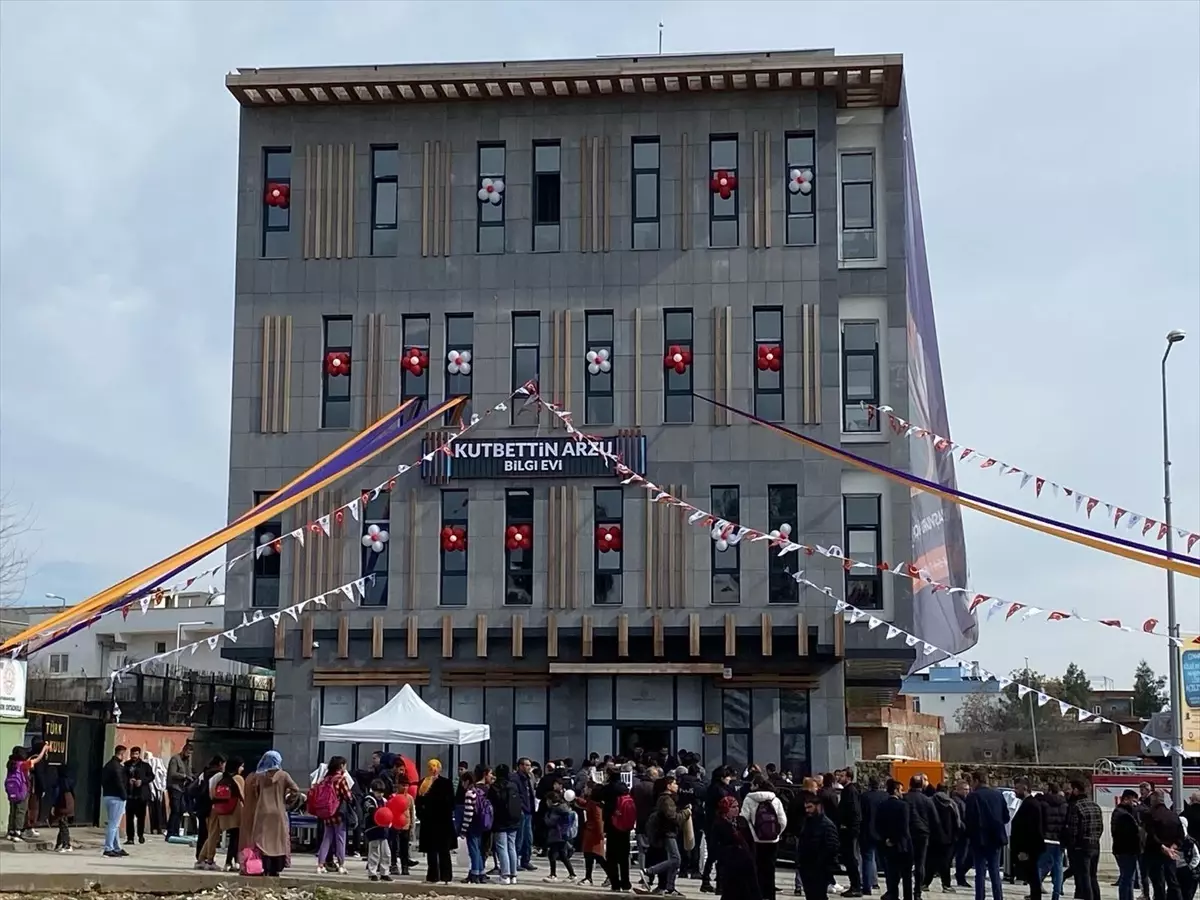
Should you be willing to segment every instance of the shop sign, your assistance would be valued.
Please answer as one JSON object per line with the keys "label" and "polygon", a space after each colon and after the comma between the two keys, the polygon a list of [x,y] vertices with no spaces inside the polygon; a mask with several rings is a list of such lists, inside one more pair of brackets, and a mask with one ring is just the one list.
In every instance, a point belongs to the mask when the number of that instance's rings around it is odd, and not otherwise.
{"label": "shop sign", "polygon": [[47,746],[46,762],[51,765],[63,765],[66,761],[69,720],[69,716],[44,713],[40,715],[42,720],[42,737]]}
{"label": "shop sign", "polygon": [[19,718],[25,716],[27,665],[25,661],[8,658],[0,658],[0,717]]}
{"label": "shop sign", "polygon": [[[600,447],[570,437],[483,439],[466,439],[456,440],[422,467],[423,478],[435,484],[452,480],[497,478],[526,479],[535,477],[558,478],[594,478],[612,475],[611,464],[603,453],[615,454],[634,472],[645,474],[646,439],[643,434],[595,438]],[[438,448],[426,439],[425,454]]]}

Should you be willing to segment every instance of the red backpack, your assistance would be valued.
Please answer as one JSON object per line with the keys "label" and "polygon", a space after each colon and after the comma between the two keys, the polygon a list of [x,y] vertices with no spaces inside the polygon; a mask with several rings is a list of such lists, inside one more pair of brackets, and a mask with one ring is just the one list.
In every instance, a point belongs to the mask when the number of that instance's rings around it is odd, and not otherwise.
{"label": "red backpack", "polygon": [[308,795],[307,804],[307,810],[309,814],[320,820],[329,820],[336,816],[340,807],[340,802],[337,790],[332,780],[327,778],[313,787]]}
{"label": "red backpack", "polygon": [[630,794],[624,793],[618,797],[611,820],[613,827],[620,831],[629,832],[635,828],[637,821],[637,811],[635,802]]}
{"label": "red backpack", "polygon": [[234,783],[223,779],[214,786],[212,793],[212,810],[216,815],[223,816],[229,815],[236,811],[238,799],[234,791]]}

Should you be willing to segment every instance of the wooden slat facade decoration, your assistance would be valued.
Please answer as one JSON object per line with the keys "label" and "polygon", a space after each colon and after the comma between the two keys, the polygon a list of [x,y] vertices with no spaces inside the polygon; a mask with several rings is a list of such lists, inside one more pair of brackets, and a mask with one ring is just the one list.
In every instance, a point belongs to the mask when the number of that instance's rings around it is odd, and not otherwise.
{"label": "wooden slat facade decoration", "polygon": [[634,328],[633,337],[634,345],[632,349],[634,382],[633,403],[633,425],[637,428],[641,428],[643,420],[642,378],[643,374],[642,359],[642,335],[643,331],[642,312],[640,307],[634,310]]}
{"label": "wooden slat facade decoration", "polygon": [[476,653],[477,657],[486,659],[488,655],[488,618],[486,614],[477,614],[476,619]]}
{"label": "wooden slat facade decoration", "polygon": [[793,690],[812,690],[818,687],[820,677],[813,675],[800,675],[776,673],[756,673],[739,675],[735,671],[731,678],[726,679],[722,676],[713,679],[712,685],[718,689],[732,689],[778,688]]}
{"label": "wooden slat facade decoration", "polygon": [[392,393],[385,385],[383,375],[387,350],[385,346],[385,336],[384,315],[380,313],[367,314],[365,323],[366,341],[366,354],[365,365],[357,371],[364,373],[364,428],[368,427],[381,417],[385,410],[390,410],[394,405]]}
{"label": "wooden slat facade decoration", "polygon": [[286,616],[281,616],[274,629],[273,658],[276,660],[284,660],[286,652]]}
{"label": "wooden slat facade decoration", "polygon": [[797,613],[796,619],[797,623],[797,654],[802,657],[807,657],[809,654],[809,648],[808,629],[806,621],[805,613]]}
{"label": "wooden slat facade decoration", "polygon": [[751,205],[752,219],[752,244],[755,249],[771,248],[771,201],[773,178],[771,163],[771,147],[772,133],[768,131],[754,131],[752,137],[752,151],[751,164],[753,197]]}
{"label": "wooden slat facade decoration", "polygon": [[508,668],[444,666],[439,680],[442,687],[451,688],[484,687],[492,688],[503,687],[548,687],[551,682],[551,674],[546,671],[525,671]]}
{"label": "wooden slat facade decoration", "polygon": [[451,256],[451,243],[450,190],[452,182],[452,154],[450,142],[426,141],[423,146],[422,168],[421,219],[421,256]]}
{"label": "wooden slat facade decoration", "polygon": [[684,132],[681,137],[680,182],[679,201],[679,216],[680,226],[679,245],[680,249],[685,251],[690,249],[692,233],[691,207],[692,197],[691,185],[693,184],[691,172],[692,164],[688,134]]}
{"label": "wooden slat facade decoration", "polygon": [[415,687],[421,687],[430,685],[430,674],[427,667],[410,666],[412,667],[391,667],[360,669],[332,668],[314,668],[312,681],[313,687],[336,686],[396,686],[408,683]]}
{"label": "wooden slat facade decoration", "polygon": [[406,655],[410,658],[419,658],[419,636],[418,617],[415,615],[408,615],[406,623]]}
{"label": "wooden slat facade decoration", "polygon": [[520,614],[514,614],[512,618],[511,649],[511,653],[514,659],[518,659],[523,658],[524,654],[523,649],[523,633],[524,617]]}
{"label": "wooden slat facade decoration", "polygon": [[314,652],[314,620],[311,613],[303,613],[301,621],[302,629],[301,633],[300,652],[301,659],[312,659]]}
{"label": "wooden slat facade decoration", "polygon": [[338,617],[337,626],[337,655],[339,659],[349,659],[349,618],[347,614],[343,613]]}
{"label": "wooden slat facade decoration", "polygon": [[581,656],[586,659],[592,657],[594,652],[594,620],[592,615],[585,615],[581,617]]}
{"label": "wooden slat facade decoration", "polygon": [[821,351],[819,306],[815,304],[800,304],[800,383],[802,403],[802,425],[821,425]]}
{"label": "wooden slat facade decoration", "polygon": [[606,252],[611,250],[611,145],[608,137],[601,136],[591,136],[582,138],[580,148],[581,252]]}
{"label": "wooden slat facade decoration", "polygon": [[665,655],[665,641],[663,617],[658,613],[652,617],[652,631],[653,653],[655,657],[661,657]]}
{"label": "wooden slat facade decoration", "polygon": [[371,622],[371,651],[373,659],[382,659],[384,656],[384,631],[383,627],[384,621],[383,616],[373,616]]}
{"label": "wooden slat facade decoration", "polygon": [[696,613],[688,614],[688,626],[689,656],[696,657],[701,656],[701,631],[700,616]]}
{"label": "wooden slat facade decoration", "polygon": [[559,651],[559,642],[558,621],[557,614],[553,613],[548,613],[546,622],[547,657],[551,658],[557,658]]}
{"label": "wooden slat facade decoration", "polygon": [[548,498],[546,526],[548,533],[546,537],[547,545],[551,548],[547,558],[547,606],[551,609],[578,609],[580,600],[578,587],[579,575],[579,488],[563,485],[551,485],[548,490]]}
{"label": "wooden slat facade decoration", "polygon": [[443,658],[453,658],[454,639],[453,632],[453,617],[449,614],[443,614],[441,621],[441,653]]}
{"label": "wooden slat facade decoration", "polygon": [[[407,543],[408,568],[406,580],[407,590],[402,607],[411,610],[416,609],[416,600],[418,596],[418,541],[410,539]],[[410,488],[408,492],[408,505],[407,516],[409,535],[417,535],[418,515],[418,488]]]}
{"label": "wooden slat facade decoration", "polygon": [[845,617],[840,613],[834,613],[832,625],[833,627],[833,653],[836,658],[844,658],[845,654]]}
{"label": "wooden slat facade decoration", "polygon": [[[651,503],[648,494],[645,503],[645,548],[646,570],[644,574],[646,608],[671,609],[684,608],[687,604],[687,565],[690,530],[677,508],[664,504]],[[680,484],[663,486],[663,490],[680,499],[685,499],[686,487]]]}
{"label": "wooden slat facade decoration", "polygon": [[262,320],[260,433],[287,433],[290,429],[290,411],[292,356],[292,316],[266,315]]}
{"label": "wooden slat facade decoration", "polygon": [[354,213],[356,188],[355,167],[355,148],[353,144],[317,144],[306,147],[304,165],[304,230],[303,251],[305,259],[348,259],[354,257]]}
{"label": "wooden slat facade decoration", "polygon": [[[733,359],[731,338],[733,323],[731,306],[713,308],[713,398],[720,403],[731,405]],[[732,424],[730,412],[717,406],[712,406],[713,414],[713,426],[727,426]]]}
{"label": "wooden slat facade decoration", "polygon": [[617,643],[617,656],[623,658],[629,656],[629,618],[628,614],[622,614],[618,616]]}
{"label": "wooden slat facade decoration", "polygon": [[769,657],[773,655],[773,627],[772,618],[770,613],[761,613],[760,620],[761,654],[764,657]]}
{"label": "wooden slat facade decoration", "polygon": [[[346,536],[355,531],[353,518],[347,514],[340,523],[331,514],[328,521],[329,535],[307,532],[303,544],[291,541],[291,550],[293,570],[291,597],[292,604],[297,604],[322,592],[329,591],[345,582],[343,553]],[[317,524],[319,518],[340,507],[345,501],[345,492],[333,489],[319,492],[296,505],[292,528],[307,528],[311,524]],[[327,609],[338,612],[346,601],[343,595],[339,592],[326,597]]]}
{"label": "wooden slat facade decoration", "polygon": [[731,613],[727,613],[724,618],[724,651],[726,657],[736,657],[736,616]]}
{"label": "wooden slat facade decoration", "polygon": [[[543,389],[548,388],[551,401],[562,408],[571,409],[576,408],[573,399],[573,375],[579,363],[573,353],[572,330],[572,316],[570,310],[556,310],[551,312],[551,363],[549,367],[549,384],[543,385]],[[550,429],[565,429],[565,424],[556,416],[548,416],[548,422]]]}

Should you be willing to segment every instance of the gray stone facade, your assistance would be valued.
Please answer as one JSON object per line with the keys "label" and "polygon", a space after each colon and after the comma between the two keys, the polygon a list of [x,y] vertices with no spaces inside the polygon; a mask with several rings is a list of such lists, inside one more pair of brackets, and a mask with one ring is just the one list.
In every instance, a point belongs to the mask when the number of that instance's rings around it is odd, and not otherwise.
{"label": "gray stone facade", "polygon": [[[585,312],[613,313],[614,422],[586,427],[604,437],[635,428],[647,438],[647,477],[708,509],[712,485],[739,486],[741,522],[767,530],[769,485],[795,485],[799,498],[793,535],[822,546],[843,544],[844,465],[695,400],[693,424],[663,424],[663,309],[692,310],[694,390],[753,410],[753,310],[770,306],[783,309],[785,426],[835,446],[842,442],[840,320],[847,299],[879,303],[885,401],[907,416],[907,365],[901,108],[869,110],[880,121],[875,207],[887,254],[866,266],[839,264],[838,98],[834,91],[788,90],[589,97],[501,98],[468,102],[242,108],[240,132],[229,516],[243,515],[260,492],[274,491],[400,401],[403,316],[429,315],[429,398],[435,404],[445,396],[446,313],[473,314],[473,410],[480,413],[510,395],[513,312],[539,311],[543,388],[584,422]],[[844,763],[846,691],[858,681],[869,689],[895,687],[913,652],[884,646],[881,631],[840,630],[828,595],[801,588],[797,605],[768,604],[766,544],[742,545],[740,604],[711,603],[710,537],[705,527],[673,526],[670,558],[648,557],[651,535],[663,520],[647,516],[645,490],[625,487],[623,605],[594,606],[592,489],[618,485],[617,479],[496,478],[429,485],[413,472],[401,477],[390,497],[389,600],[385,607],[316,608],[310,625],[317,648],[301,647],[306,632],[286,617],[281,659],[267,621],[245,632],[225,653],[274,665],[277,672],[276,747],[299,769],[316,762],[323,693],[319,672],[401,669],[427,673],[424,697],[443,712],[468,711],[476,692],[493,730],[492,762],[507,761],[519,748],[508,713],[521,673],[547,673],[546,755],[579,757],[615,748],[589,745],[588,675],[549,675],[553,663],[719,663],[729,671],[703,681],[704,754],[711,765],[724,753],[721,682],[750,693],[757,762],[778,761],[779,689],[769,677],[808,677],[808,763],[816,772]],[[281,607],[358,576],[363,559],[356,525],[343,533],[282,544],[278,585]],[[786,247],[784,135],[792,131],[816,135],[816,245]],[[534,488],[534,585],[532,606],[504,605],[505,490]],[[469,489],[468,606],[439,607],[440,489]],[[739,139],[739,247],[709,249],[709,136],[730,134]],[[326,316],[353,316],[352,429],[320,428]],[[532,144],[540,139],[561,141],[561,251],[532,253]],[[660,249],[631,250],[631,140],[660,138]],[[505,253],[476,253],[478,142],[506,145]],[[291,149],[290,224],[283,258],[263,258],[264,148]],[[372,257],[371,147],[398,147],[396,254]],[[883,557],[908,559],[910,506],[906,487],[881,482]],[[344,502],[421,456],[416,438],[354,474],[320,499]],[[562,437],[545,413],[513,426],[507,414],[490,416],[470,437]],[[235,623],[252,604],[252,571],[243,565],[228,574],[226,616]],[[855,451],[903,470],[908,463],[905,443],[858,436]],[[800,560],[809,579],[845,595],[842,568],[817,555]],[[913,619],[907,581],[887,579],[887,617],[903,627]],[[656,596],[659,572],[645,573],[648,561],[678,572],[669,606]],[[309,504],[278,523],[285,533],[328,511]],[[575,488],[572,503],[551,508],[550,489]],[[513,655],[513,615],[521,616],[522,654]],[[479,615],[487,616],[485,656],[478,654]],[[622,615],[628,630],[628,654],[616,650]],[[727,646],[727,615],[734,615],[736,651]],[[702,652],[687,646],[697,615]],[[447,665],[460,668],[454,688],[443,685]],[[318,146],[332,176],[319,183]],[[493,688],[489,669],[517,680]],[[444,616],[451,616],[452,648],[446,656]],[[479,684],[465,684],[463,670],[479,667]],[[354,715],[371,711],[360,687]],[[548,653],[549,630],[556,629],[556,656]],[[805,414],[805,389],[820,408]],[[616,715],[613,723],[658,720]],[[415,658],[408,628],[419,628]],[[382,646],[371,645],[381,616]],[[592,629],[590,656],[580,636]],[[250,550],[249,535],[230,552]]]}

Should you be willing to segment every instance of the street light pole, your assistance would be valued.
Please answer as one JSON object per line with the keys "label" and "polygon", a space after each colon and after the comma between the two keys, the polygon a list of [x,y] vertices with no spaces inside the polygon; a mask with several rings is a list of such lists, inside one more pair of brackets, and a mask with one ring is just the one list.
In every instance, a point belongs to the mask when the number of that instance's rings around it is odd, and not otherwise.
{"label": "street light pole", "polygon": [[[1181,754],[1183,741],[1183,717],[1181,679],[1181,649],[1178,642],[1180,636],[1175,595],[1174,572],[1169,568],[1166,573],[1167,581],[1168,634],[1177,640],[1170,642],[1170,699],[1172,715],[1172,734],[1181,751],[1172,754],[1172,797],[1174,809],[1178,812],[1182,811],[1184,803],[1183,759]],[[1161,362],[1164,498],[1164,524],[1166,528],[1166,549],[1169,555],[1173,549],[1173,530],[1172,526],[1167,377],[1167,361],[1173,345],[1183,341],[1186,335],[1183,331],[1176,329],[1166,335],[1167,344]]]}

